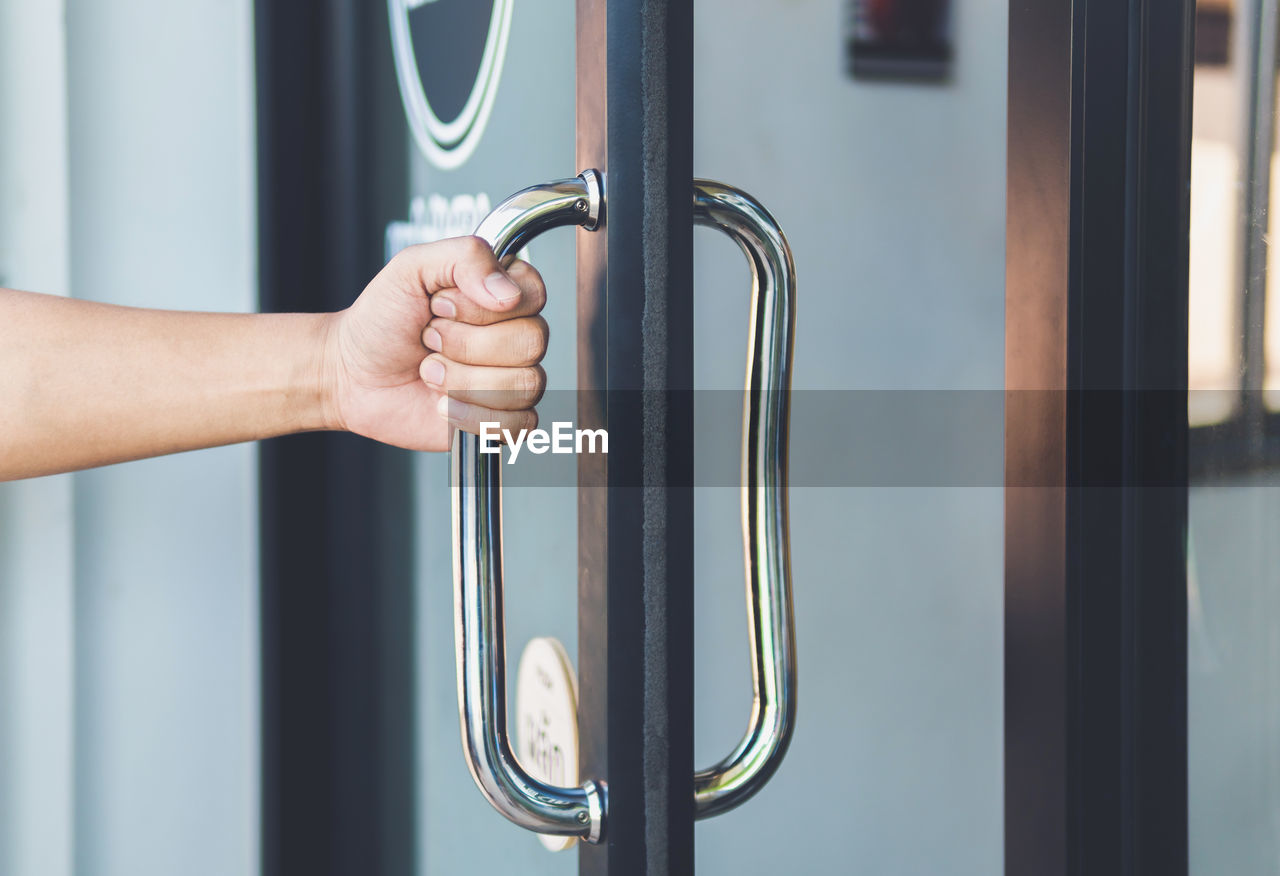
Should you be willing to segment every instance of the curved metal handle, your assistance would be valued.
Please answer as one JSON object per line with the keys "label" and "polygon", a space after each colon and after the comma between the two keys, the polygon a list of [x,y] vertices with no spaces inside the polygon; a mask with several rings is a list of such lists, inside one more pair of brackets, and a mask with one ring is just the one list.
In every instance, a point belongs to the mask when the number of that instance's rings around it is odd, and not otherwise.
{"label": "curved metal handle", "polygon": [[[455,625],[460,721],[465,756],[471,773],[483,794],[500,813],[520,826],[545,834],[579,836],[598,843],[604,834],[606,800],[604,784],[587,781],[579,788],[556,787],[533,778],[520,766],[513,753],[507,732],[501,530],[501,454],[481,454],[477,435],[457,431],[452,448]],[[541,232],[558,226],[580,225],[591,231],[598,227],[603,207],[602,179],[596,171],[588,170],[578,177],[524,189],[498,205],[481,223],[475,234],[486,240],[504,263]]]}
{"label": "curved metal handle", "polygon": [[795,314],[795,270],[789,246],[776,221],[753,197],[728,185],[706,180],[694,180],[694,223],[718,228],[736,241],[745,253],[752,272],[753,286],[742,451],[742,520],[746,566],[753,690],[753,704],[747,732],[737,747],[719,764],[694,774],[695,818],[706,818],[735,808],[757,792],[776,771],[790,742],[796,715],[796,667],[794,622],[791,589],[787,479],[790,377]]}
{"label": "curved metal handle", "polygon": [[[753,277],[751,328],[743,428],[743,483],[742,506],[754,697],[748,733],[727,758],[694,776],[695,815],[700,819],[732,809],[757,792],[776,771],[791,739],[796,709],[795,638],[790,579],[787,465],[790,377],[795,305],[795,272],[788,244],[773,218],[748,194],[719,183],[699,179],[694,186],[694,221],[727,232],[746,253]],[[529,776],[516,761],[507,735],[501,529],[501,455],[480,453],[478,436],[458,431],[452,448],[455,612],[459,706],[464,752],[472,777],[491,804],[512,822],[539,833],[578,836],[595,843],[604,837],[607,800],[605,783],[587,780],[580,788],[554,787]],[[591,231],[598,227],[604,203],[601,176],[590,169],[579,177],[525,189],[498,205],[476,231],[504,262],[539,233],[553,227],[577,224]]]}

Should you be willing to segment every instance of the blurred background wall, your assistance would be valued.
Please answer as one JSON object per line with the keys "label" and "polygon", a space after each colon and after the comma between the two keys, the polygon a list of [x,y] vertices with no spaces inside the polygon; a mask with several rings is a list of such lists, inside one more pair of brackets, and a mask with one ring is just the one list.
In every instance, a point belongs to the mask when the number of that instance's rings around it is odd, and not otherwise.
{"label": "blurred background wall", "polygon": [[[63,876],[72,872],[74,648],[72,534],[72,478],[65,476],[0,485],[0,872],[26,876],[43,872]],[[0,3],[0,132],[0,241],[0,285],[24,286],[64,295],[69,291],[69,215],[67,169],[66,62],[62,3],[30,4]]]}
{"label": "blurred background wall", "polygon": [[[66,477],[0,485],[0,872],[12,876],[252,873],[257,870],[257,553],[254,449],[238,446],[123,465]],[[176,309],[245,311],[256,308],[255,248],[253,53],[250,2],[176,4],[157,1],[6,3],[0,4],[0,273],[5,285],[116,303]]]}

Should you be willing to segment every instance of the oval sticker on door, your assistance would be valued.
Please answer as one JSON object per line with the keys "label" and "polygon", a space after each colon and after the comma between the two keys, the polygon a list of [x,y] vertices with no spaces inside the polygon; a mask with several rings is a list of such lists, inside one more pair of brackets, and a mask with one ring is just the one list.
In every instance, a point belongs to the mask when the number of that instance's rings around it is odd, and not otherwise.
{"label": "oval sticker on door", "polygon": [[[536,779],[562,787],[578,786],[578,743],[576,674],[564,646],[556,638],[540,637],[531,640],[524,649],[519,663],[516,700],[518,760],[523,768]],[[567,849],[576,843],[576,837],[538,835],[542,844],[551,851]]]}
{"label": "oval sticker on door", "polygon": [[454,169],[464,164],[474,151],[487,125],[505,60],[514,0],[388,0],[392,42],[398,80],[408,121],[419,146],[431,163],[442,169]]}

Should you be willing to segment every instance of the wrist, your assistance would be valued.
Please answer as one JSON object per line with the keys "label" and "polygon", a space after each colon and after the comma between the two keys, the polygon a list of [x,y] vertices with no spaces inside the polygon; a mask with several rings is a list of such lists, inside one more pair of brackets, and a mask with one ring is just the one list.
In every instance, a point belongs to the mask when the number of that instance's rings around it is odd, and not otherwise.
{"label": "wrist", "polygon": [[341,360],[339,334],[338,330],[342,312],[315,314],[314,341],[311,346],[315,358],[309,370],[309,378],[313,383],[312,396],[315,400],[315,430],[336,431],[348,431],[341,413]]}

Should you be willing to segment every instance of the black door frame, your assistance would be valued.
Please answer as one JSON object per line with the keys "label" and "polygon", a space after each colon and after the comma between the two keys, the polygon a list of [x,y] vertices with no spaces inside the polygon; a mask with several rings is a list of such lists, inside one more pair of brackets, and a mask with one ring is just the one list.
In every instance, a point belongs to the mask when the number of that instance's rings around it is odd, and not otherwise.
{"label": "black door frame", "polygon": [[580,456],[580,481],[608,486],[579,489],[579,594],[580,776],[603,776],[608,784],[608,819],[604,844],[580,848],[580,872],[589,876],[693,873],[693,400],[692,212],[693,62],[693,5],[675,0],[577,0],[577,163],[605,173],[607,204],[603,233],[578,234],[578,350],[579,426],[607,429],[611,439],[609,456]]}
{"label": "black door frame", "polygon": [[1134,874],[1178,875],[1187,873],[1186,580],[1187,466],[1187,283],[1193,3],[1186,0],[1047,0],[1010,4],[1006,354],[1005,827],[1006,873],[1027,876]]}

